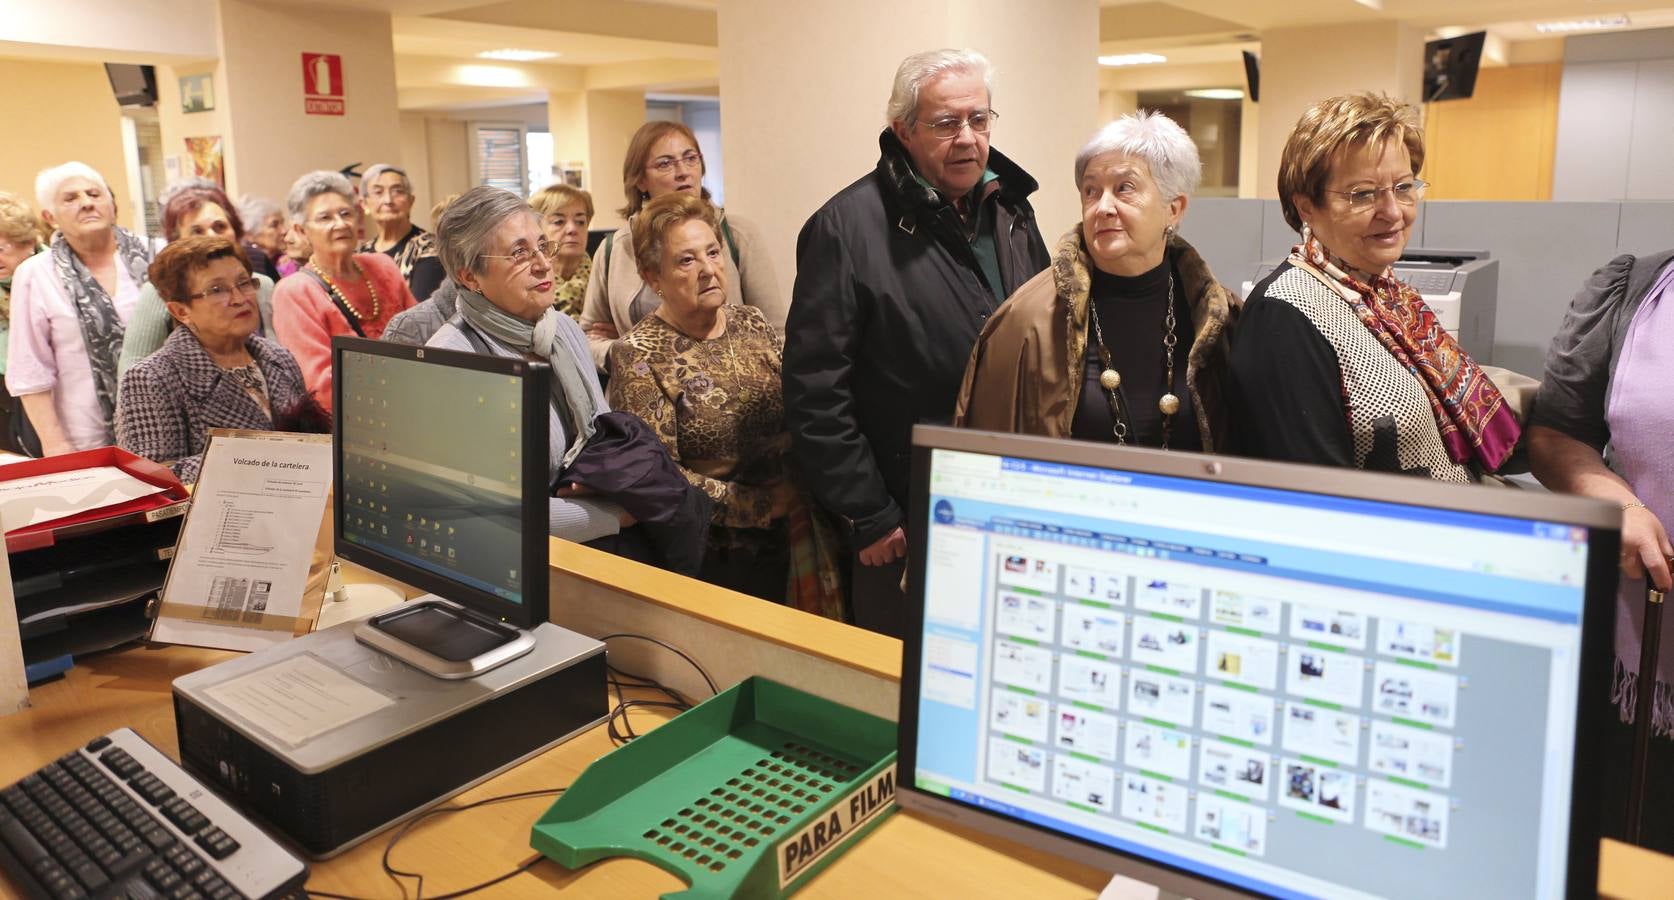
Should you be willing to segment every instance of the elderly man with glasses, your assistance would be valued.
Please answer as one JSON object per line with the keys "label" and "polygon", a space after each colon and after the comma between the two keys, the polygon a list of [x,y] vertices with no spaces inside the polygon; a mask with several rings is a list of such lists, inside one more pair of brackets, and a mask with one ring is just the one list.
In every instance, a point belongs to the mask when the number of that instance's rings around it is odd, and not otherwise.
{"label": "elderly man with glasses", "polygon": [[1004,299],[1050,263],[1028,196],[1038,188],[1035,179],[988,145],[993,122],[991,63],[973,50],[937,50],[910,56],[897,69],[877,167],[828,201],[806,224],[797,243],[798,270],[786,330],[783,371],[786,417],[799,465],[818,502],[843,522],[853,557],[852,606],[857,625],[898,637],[904,629],[903,572],[911,426],[917,423],[949,423],[965,365],[986,320]]}

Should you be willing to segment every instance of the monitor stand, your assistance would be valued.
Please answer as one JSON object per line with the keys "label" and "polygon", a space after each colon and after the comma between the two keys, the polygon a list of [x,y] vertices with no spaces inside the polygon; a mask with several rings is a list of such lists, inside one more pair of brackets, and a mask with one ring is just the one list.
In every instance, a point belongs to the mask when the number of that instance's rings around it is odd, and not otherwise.
{"label": "monitor stand", "polygon": [[358,641],[438,678],[453,680],[474,677],[527,654],[536,646],[536,639],[530,632],[500,622],[438,598],[406,604],[398,609],[371,617],[356,626],[355,637]]}

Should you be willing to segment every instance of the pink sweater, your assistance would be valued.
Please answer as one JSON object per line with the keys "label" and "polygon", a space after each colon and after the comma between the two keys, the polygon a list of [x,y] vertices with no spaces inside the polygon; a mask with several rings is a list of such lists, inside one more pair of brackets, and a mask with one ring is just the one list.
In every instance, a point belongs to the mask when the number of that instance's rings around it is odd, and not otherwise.
{"label": "pink sweater", "polygon": [[[278,340],[297,359],[306,385],[321,405],[329,411],[332,407],[331,338],[338,335],[355,336],[355,332],[318,279],[306,269],[281,279],[273,294],[273,326]],[[379,316],[359,323],[367,338],[376,339],[380,337],[388,321],[396,314],[415,305],[416,301],[393,260],[381,253],[357,253],[354,258],[371,281],[380,300]],[[366,301],[352,292],[349,298],[354,308],[365,310]]]}

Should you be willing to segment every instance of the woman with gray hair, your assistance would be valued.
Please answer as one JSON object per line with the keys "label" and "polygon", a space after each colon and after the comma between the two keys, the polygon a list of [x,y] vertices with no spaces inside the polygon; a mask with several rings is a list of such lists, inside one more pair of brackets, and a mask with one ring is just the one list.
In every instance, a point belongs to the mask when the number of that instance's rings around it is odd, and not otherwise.
{"label": "woman with gray hair", "polygon": [[143,240],[117,225],[115,201],[103,176],[82,162],[70,162],[38,173],[35,190],[44,221],[57,229],[48,252],[30,257],[19,266],[13,281],[6,383],[39,435],[42,455],[55,455],[112,444],[118,365],[126,323],[148,278],[151,253]]}
{"label": "woman with gray hair", "polygon": [[1101,129],[1080,151],[1074,166],[1083,212],[1082,221],[1059,241],[1052,266],[1018,289],[987,322],[966,369],[955,421],[962,427],[1207,452],[1225,451],[1228,441],[1224,386],[1229,340],[1241,303],[1217,282],[1203,258],[1176,232],[1202,170],[1195,144],[1180,126],[1160,113],[1145,111],[1123,117]]}
{"label": "woman with gray hair", "polygon": [[[438,254],[448,276],[456,285],[457,313],[426,342],[426,346],[505,357],[529,357],[550,364],[554,397],[550,422],[550,463],[554,477],[593,434],[595,415],[609,408],[592,364],[586,337],[574,320],[553,311],[555,274],[537,215],[521,197],[499,188],[479,187],[466,192],[448,206],[437,223]],[[611,535],[631,522],[618,504],[598,496],[554,496],[548,513],[551,534],[580,543]]]}
{"label": "woman with gray hair", "polygon": [[392,316],[417,303],[393,260],[380,253],[356,253],[361,218],[353,188],[342,174],[329,171],[314,171],[300,177],[288,193],[287,206],[293,229],[308,239],[313,251],[306,265],[275,288],[273,299],[273,329],[281,344],[295,356],[310,390],[324,409],[332,409],[331,337],[346,334],[377,339]]}
{"label": "woman with gray hair", "polygon": [[361,180],[362,206],[375,230],[360,246],[359,251],[383,253],[394,260],[417,300],[426,300],[446,276],[437,255],[435,236],[412,222],[411,214],[415,199],[411,181],[404,170],[388,164],[376,164],[367,169]]}

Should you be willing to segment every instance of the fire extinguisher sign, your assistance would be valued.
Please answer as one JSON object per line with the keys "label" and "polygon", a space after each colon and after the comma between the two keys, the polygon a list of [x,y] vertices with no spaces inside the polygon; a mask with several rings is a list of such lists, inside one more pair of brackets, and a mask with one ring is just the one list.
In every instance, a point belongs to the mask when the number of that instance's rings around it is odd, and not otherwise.
{"label": "fire extinguisher sign", "polygon": [[340,116],[345,114],[344,87],[341,56],[337,54],[305,53],[301,53],[306,114]]}

